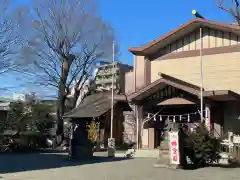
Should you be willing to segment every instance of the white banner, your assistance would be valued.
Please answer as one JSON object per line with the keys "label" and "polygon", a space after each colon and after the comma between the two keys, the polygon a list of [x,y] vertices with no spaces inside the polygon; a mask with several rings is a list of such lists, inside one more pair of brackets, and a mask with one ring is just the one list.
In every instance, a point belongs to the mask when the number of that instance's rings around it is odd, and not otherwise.
{"label": "white banner", "polygon": [[179,136],[178,131],[171,131],[167,134],[169,134],[169,146],[170,150],[169,148],[170,159],[170,163],[176,165],[180,164],[179,148]]}

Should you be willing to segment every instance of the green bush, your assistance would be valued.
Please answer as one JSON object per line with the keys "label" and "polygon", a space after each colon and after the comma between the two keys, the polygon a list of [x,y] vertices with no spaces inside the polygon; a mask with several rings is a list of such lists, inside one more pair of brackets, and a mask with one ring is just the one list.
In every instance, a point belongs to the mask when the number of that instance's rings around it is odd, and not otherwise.
{"label": "green bush", "polygon": [[[0,133],[4,134],[7,131],[16,131],[18,135],[14,138],[12,134],[8,135],[16,140],[17,148],[24,149],[28,149],[32,150],[34,149],[46,147],[45,142],[45,136],[50,134],[54,124],[54,118],[51,114],[51,108],[49,105],[38,103],[32,103],[28,104],[21,102],[14,102],[10,104],[10,109],[7,118],[0,122]],[[2,143],[4,145],[9,142],[5,142],[7,143]],[[0,140],[0,146],[1,142]]]}
{"label": "green bush", "polygon": [[187,132],[187,135],[185,139],[185,143],[187,152],[186,155],[190,158],[194,165],[199,166],[205,166],[208,164],[218,161],[220,157],[219,155],[220,151],[220,139],[218,139],[209,134],[209,133],[204,123],[202,123],[192,132]]}

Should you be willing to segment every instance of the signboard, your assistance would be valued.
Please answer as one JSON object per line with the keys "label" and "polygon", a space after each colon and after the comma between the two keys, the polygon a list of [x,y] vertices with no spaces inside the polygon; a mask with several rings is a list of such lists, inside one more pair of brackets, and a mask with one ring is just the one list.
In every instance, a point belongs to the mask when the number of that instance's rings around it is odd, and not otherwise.
{"label": "signboard", "polygon": [[180,164],[179,148],[179,138],[178,131],[170,131],[169,134],[169,145],[170,151],[169,149],[170,159],[170,164],[172,164],[176,165]]}
{"label": "signboard", "polygon": [[108,148],[116,149],[115,148],[115,138],[108,138]]}
{"label": "signboard", "polygon": [[108,138],[108,157],[114,157],[115,155],[115,138]]}

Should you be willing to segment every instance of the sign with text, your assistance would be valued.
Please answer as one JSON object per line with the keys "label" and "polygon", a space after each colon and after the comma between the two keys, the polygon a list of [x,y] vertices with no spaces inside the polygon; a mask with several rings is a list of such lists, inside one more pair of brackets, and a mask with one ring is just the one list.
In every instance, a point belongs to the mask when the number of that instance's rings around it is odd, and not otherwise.
{"label": "sign with text", "polygon": [[169,145],[170,151],[169,149],[170,153],[169,151],[170,157],[170,163],[176,165],[180,164],[179,148],[179,136],[178,131],[170,131],[169,134]]}

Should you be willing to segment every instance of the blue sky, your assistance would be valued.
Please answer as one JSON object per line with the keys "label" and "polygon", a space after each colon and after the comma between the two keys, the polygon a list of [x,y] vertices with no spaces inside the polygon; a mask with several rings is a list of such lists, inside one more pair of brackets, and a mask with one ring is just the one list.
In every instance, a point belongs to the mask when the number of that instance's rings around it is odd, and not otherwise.
{"label": "blue sky", "polygon": [[120,1],[100,0],[100,6],[103,17],[113,25],[117,33],[119,42],[121,48],[122,60],[127,63],[132,63],[132,55],[127,51],[128,47],[133,46],[138,46],[146,43],[150,41],[192,19],[193,17],[191,13],[194,8],[201,13],[206,19],[227,22],[231,22],[232,20],[230,16],[224,12],[216,8],[216,4],[217,0],[203,0],[199,1],[195,0],[139,0],[122,0]]}
{"label": "blue sky", "polygon": [[[193,0],[173,0],[175,1],[156,0],[99,0],[100,10],[102,15],[105,20],[112,24],[116,32],[118,41],[120,48],[121,60],[122,62],[132,64],[133,57],[128,51],[128,47],[139,46],[145,44],[171,30],[192,19],[193,17],[191,13],[192,10],[195,9],[201,13],[206,19],[227,22],[233,22],[230,16],[224,12],[216,8],[216,4],[217,0],[203,0],[199,1]],[[9,86],[18,84],[21,81],[9,76],[0,77],[0,81],[1,85],[4,81]],[[15,91],[23,91],[25,90],[30,91],[35,89],[29,86],[28,89],[22,88]],[[16,0],[18,4],[29,0]]]}

